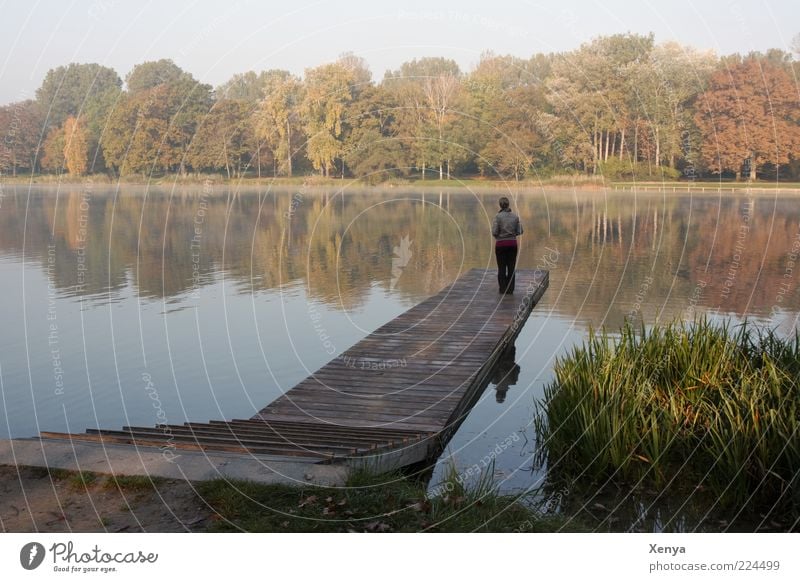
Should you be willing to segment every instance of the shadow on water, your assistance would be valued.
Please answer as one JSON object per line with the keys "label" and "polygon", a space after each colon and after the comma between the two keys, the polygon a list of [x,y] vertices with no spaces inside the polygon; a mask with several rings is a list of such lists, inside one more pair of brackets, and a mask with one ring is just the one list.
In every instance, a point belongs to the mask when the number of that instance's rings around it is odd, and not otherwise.
{"label": "shadow on water", "polygon": [[[441,433],[436,446],[429,458],[421,462],[404,468],[404,473],[415,478],[430,489],[438,484],[432,482],[435,468],[450,441],[490,385],[494,386],[497,403],[504,403],[509,388],[515,385],[519,378],[521,367],[516,361],[516,349],[514,339],[501,352],[483,380],[465,402],[461,414]],[[457,476],[466,484],[469,479],[476,476],[473,471],[468,471]],[[486,463],[481,469],[488,469],[490,463]]]}
{"label": "shadow on water", "polygon": [[496,393],[496,403],[504,403],[509,388],[515,385],[519,379],[521,368],[516,362],[516,347],[513,342],[504,351],[499,358],[490,377]]}

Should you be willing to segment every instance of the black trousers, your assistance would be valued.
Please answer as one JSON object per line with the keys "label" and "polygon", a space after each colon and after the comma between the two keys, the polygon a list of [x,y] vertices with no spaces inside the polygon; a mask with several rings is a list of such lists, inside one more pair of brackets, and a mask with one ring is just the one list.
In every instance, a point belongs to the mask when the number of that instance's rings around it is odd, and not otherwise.
{"label": "black trousers", "polygon": [[500,292],[511,293],[514,291],[515,277],[515,267],[518,250],[517,246],[503,246],[499,247],[495,247],[496,258],[498,267],[498,282]]}

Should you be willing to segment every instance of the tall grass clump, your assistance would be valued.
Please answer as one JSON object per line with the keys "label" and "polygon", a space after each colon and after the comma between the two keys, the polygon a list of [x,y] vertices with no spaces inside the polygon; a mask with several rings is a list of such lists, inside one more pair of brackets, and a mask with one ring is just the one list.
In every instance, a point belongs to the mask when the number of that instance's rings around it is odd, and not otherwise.
{"label": "tall grass clump", "polygon": [[546,387],[534,421],[539,445],[539,463],[548,465],[549,472],[575,478],[632,482],[710,490],[724,506],[747,506],[800,505],[800,334],[786,340],[772,331],[755,328],[745,323],[734,327],[702,318],[689,323],[679,321],[646,329],[625,325],[616,338],[604,331],[591,331],[586,342],[555,363],[555,380]]}

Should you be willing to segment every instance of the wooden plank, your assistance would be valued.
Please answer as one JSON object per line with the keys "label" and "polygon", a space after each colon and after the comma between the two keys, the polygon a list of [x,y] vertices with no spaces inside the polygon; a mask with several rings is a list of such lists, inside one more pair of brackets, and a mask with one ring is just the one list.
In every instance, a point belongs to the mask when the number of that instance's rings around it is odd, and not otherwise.
{"label": "wooden plank", "polygon": [[51,437],[160,447],[166,440],[178,448],[305,456],[327,461],[355,456],[391,468],[415,461],[439,447],[461,423],[488,382],[492,366],[506,346],[512,342],[549,283],[547,271],[517,271],[517,295],[498,295],[495,270],[473,269],[438,293],[383,325],[248,419],[151,427],[123,427],[122,431],[95,430],[83,435],[42,434]]}

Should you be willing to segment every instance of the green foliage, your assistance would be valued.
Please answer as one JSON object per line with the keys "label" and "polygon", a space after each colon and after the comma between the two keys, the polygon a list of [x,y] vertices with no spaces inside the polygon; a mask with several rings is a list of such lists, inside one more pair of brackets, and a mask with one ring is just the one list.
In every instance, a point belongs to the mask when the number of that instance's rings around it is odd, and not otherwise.
{"label": "green foliage", "polygon": [[128,93],[141,93],[165,84],[177,83],[188,75],[170,59],[162,59],[158,61],[150,61],[136,65],[133,69],[125,78]]}
{"label": "green foliage", "polygon": [[95,112],[100,102],[106,102],[109,94],[117,95],[123,83],[114,69],[94,63],[88,64],[71,63],[48,71],[41,85],[36,92],[36,99],[46,116],[47,127],[60,127],[69,116],[87,115],[91,117],[90,113]]}
{"label": "green foliage", "polygon": [[589,339],[555,364],[555,381],[545,388],[544,400],[534,422],[541,448],[539,462],[546,462],[553,474],[580,475],[599,481],[607,479],[662,484],[669,480],[674,488],[690,490],[697,486],[709,488],[723,506],[754,509],[775,504],[799,507],[797,476],[800,471],[800,335],[784,340],[770,331],[756,330],[743,323],[733,335],[725,324],[713,324],[702,318],[692,324],[678,322],[637,332],[629,324],[622,328],[620,338],[613,339],[605,332],[590,332]]}

